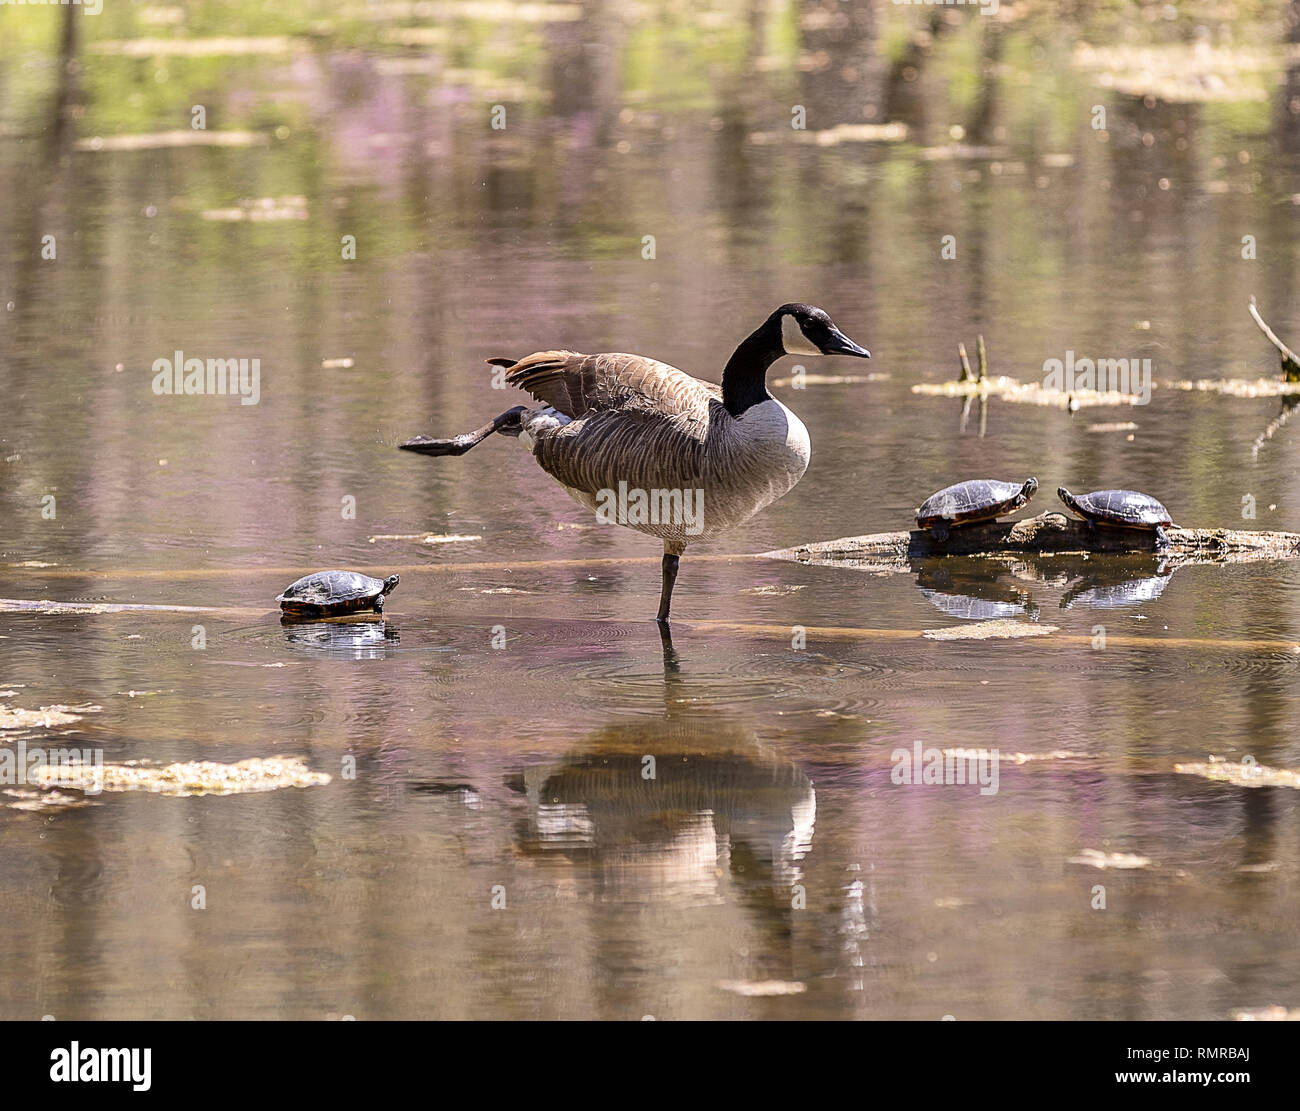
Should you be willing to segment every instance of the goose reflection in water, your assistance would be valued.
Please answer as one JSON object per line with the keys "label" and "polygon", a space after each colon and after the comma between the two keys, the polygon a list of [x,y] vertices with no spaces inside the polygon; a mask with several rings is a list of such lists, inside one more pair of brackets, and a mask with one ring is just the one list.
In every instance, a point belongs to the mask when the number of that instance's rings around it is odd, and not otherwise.
{"label": "goose reflection in water", "polygon": [[527,816],[517,836],[522,851],[530,856],[586,862],[602,896],[619,902],[657,901],[722,902],[728,875],[744,874],[746,883],[759,879],[785,892],[800,876],[799,862],[811,849],[817,800],[812,782],[795,764],[760,750],[752,737],[712,718],[614,723],[589,738],[579,752],[554,763],[527,768],[507,783],[527,800]]}

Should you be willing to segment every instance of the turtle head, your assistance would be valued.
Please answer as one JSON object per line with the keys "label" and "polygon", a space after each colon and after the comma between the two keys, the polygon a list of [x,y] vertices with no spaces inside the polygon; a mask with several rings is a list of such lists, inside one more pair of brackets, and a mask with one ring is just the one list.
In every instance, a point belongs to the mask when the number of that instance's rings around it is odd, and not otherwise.
{"label": "turtle head", "polygon": [[1073,495],[1065,487],[1061,486],[1057,491],[1058,498],[1063,502],[1068,505],[1073,501]]}
{"label": "turtle head", "polygon": [[1023,485],[1021,489],[1022,496],[1027,500],[1031,498],[1036,492],[1038,488],[1038,482],[1036,477],[1030,477]]}
{"label": "turtle head", "polygon": [[770,321],[779,325],[782,350],[788,355],[843,355],[870,359],[870,353],[839,330],[825,311],[815,306],[799,303],[789,303],[778,308]]}
{"label": "turtle head", "polygon": [[384,580],[382,595],[387,595],[397,586],[400,580],[400,576],[395,574]]}

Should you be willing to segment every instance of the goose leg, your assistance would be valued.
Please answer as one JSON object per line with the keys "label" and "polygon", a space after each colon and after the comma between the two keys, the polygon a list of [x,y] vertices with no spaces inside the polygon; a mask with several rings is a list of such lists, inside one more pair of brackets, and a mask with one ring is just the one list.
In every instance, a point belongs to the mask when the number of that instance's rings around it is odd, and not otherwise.
{"label": "goose leg", "polygon": [[665,550],[662,562],[662,586],[657,621],[663,624],[668,622],[672,594],[678,573],[680,555],[684,552],[684,546],[665,541]]}
{"label": "goose leg", "polygon": [[492,434],[498,432],[509,435],[518,435],[521,425],[521,415],[528,410],[526,406],[517,406],[499,415],[487,424],[475,431],[448,439],[438,439],[426,436],[417,436],[399,445],[401,449],[434,456],[452,455],[457,456],[464,454]]}
{"label": "goose leg", "polygon": [[670,627],[667,621],[657,622],[657,626],[660,635],[665,678],[680,672],[680,661],[673,644]]}

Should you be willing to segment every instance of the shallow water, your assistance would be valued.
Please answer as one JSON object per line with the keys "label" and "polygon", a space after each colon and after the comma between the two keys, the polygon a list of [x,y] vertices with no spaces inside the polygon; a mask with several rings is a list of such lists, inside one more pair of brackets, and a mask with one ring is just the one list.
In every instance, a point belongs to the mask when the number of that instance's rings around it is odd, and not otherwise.
{"label": "shallow water", "polygon": [[[1006,28],[985,152],[949,147],[955,126],[977,131],[967,72],[985,41],[974,18],[946,30],[908,88],[888,95],[837,62],[875,54],[870,26],[837,43],[811,27],[750,42],[737,25],[624,22],[596,3],[579,23],[439,23],[448,41],[407,49],[347,25],[283,54],[139,60],[91,52],[94,42],[148,33],[112,12],[86,32],[81,115],[54,141],[52,44],[29,23],[2,48],[10,96],[0,105],[0,188],[26,201],[0,210],[0,355],[7,415],[0,432],[0,598],[213,608],[0,614],[1,704],[73,707],[75,724],[0,731],[0,746],[87,746],[113,764],[301,755],[330,785],[217,798],[105,792],[77,809],[0,810],[0,1017],[527,1017],[1226,1018],[1235,1008],[1300,1004],[1295,950],[1300,795],[1177,774],[1173,765],[1216,757],[1300,769],[1300,568],[1284,562],[1162,570],[1156,558],[930,561],[890,575],[751,557],[802,542],[906,527],[927,494],[963,477],[1040,478],[1034,510],[1055,505],[1054,487],[1136,486],[1160,497],[1181,525],[1298,530],[1296,425],[1251,450],[1281,402],[1182,392],[1161,383],[1270,374],[1277,364],[1245,311],[1251,294],[1278,333],[1295,341],[1297,145],[1275,103],[1171,104],[1118,95],[1067,63],[1072,43],[1030,19]],[[873,354],[875,381],[774,388],[811,430],[814,460],[800,487],[740,530],[683,558],[670,649],[655,630],[659,551],[654,540],[596,525],[508,439],[441,461],[394,450],[409,435],[459,433],[520,400],[494,389],[483,359],[555,346],[644,352],[715,380],[732,348],[776,303],[818,303]],[[950,379],[981,332],[994,371],[1034,382],[1052,357],[1151,357],[1156,385],[1150,405],[1070,412],[993,400],[961,430],[961,401],[914,395],[912,384]],[[403,576],[380,622],[282,626],[272,598],[300,573],[331,565]],[[152,365],[174,353],[260,359],[260,401],[154,395]],[[998,788],[891,783],[892,753],[915,746],[1000,749]],[[260,146],[76,151],[77,139],[184,129],[200,96],[216,128],[259,132]],[[792,104],[805,105],[813,132],[884,114],[911,127],[907,142],[804,143],[787,135]],[[928,640],[923,632],[1001,616],[1058,630],[1032,639]],[[266,196],[304,219],[204,219]],[[1147,858],[1130,870],[1072,862],[1088,849]],[[427,533],[481,537],[442,545],[370,537]],[[863,365],[831,358],[808,369],[853,376]],[[837,64],[801,72],[796,44]],[[1097,102],[1111,113],[1105,142],[1088,124]]]}

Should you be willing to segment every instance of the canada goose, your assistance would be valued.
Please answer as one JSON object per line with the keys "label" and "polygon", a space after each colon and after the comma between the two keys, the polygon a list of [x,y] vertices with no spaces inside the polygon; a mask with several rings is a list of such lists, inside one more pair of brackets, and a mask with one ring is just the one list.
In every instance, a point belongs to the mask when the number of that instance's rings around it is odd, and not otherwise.
{"label": "canada goose", "polygon": [[844,335],[821,308],[792,302],[781,306],[737,348],[724,368],[721,387],[644,356],[619,353],[587,355],[564,350],[537,352],[518,360],[494,358],[488,362],[508,368],[505,381],[526,391],[543,404],[537,407],[516,406],[473,432],[444,440],[417,435],[400,448],[430,455],[462,455],[495,432],[518,437],[542,467],[603,522],[626,525],[664,540],[659,622],[666,624],[680,557],[689,542],[706,539],[743,522],[789,491],[802,477],[810,460],[810,438],[800,418],[766,391],[767,368],[784,355],[845,355],[869,359],[869,352]]}

